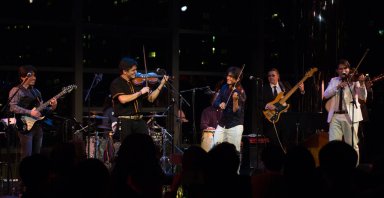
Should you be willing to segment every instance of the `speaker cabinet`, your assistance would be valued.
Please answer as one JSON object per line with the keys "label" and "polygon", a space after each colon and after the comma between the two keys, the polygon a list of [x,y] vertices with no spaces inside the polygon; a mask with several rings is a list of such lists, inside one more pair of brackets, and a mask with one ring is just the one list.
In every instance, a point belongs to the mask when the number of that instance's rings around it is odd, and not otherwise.
{"label": "speaker cabinet", "polygon": [[246,135],[242,137],[242,142],[241,163],[241,167],[245,169],[258,169],[262,168],[261,157],[262,150],[263,150],[269,141],[269,139],[264,137],[252,137]]}

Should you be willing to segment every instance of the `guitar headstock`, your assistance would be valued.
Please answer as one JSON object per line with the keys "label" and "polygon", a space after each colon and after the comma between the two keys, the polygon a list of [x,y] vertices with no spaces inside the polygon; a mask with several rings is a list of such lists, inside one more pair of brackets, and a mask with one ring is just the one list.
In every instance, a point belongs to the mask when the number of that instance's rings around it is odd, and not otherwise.
{"label": "guitar headstock", "polygon": [[306,72],[305,76],[307,77],[311,77],[314,73],[318,71],[318,68],[314,67],[315,68],[312,68],[308,71]]}
{"label": "guitar headstock", "polygon": [[377,76],[372,79],[371,78],[371,82],[374,82],[379,81],[384,79],[384,74],[381,74]]}
{"label": "guitar headstock", "polygon": [[64,93],[68,93],[75,89],[77,89],[77,85],[71,85],[64,87],[62,92]]}

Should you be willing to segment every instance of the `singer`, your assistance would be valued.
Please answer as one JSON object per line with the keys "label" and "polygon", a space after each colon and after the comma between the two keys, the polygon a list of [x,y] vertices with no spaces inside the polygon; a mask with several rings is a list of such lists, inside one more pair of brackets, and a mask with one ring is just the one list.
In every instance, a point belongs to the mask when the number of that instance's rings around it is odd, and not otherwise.
{"label": "singer", "polygon": [[53,98],[50,101],[50,105],[45,108],[42,113],[34,109],[43,103],[42,95],[39,90],[34,87],[36,82],[36,68],[31,65],[24,65],[19,67],[18,71],[21,84],[18,86],[12,88],[9,93],[10,105],[10,111],[15,114],[17,119],[18,133],[19,138],[21,147],[21,159],[36,153],[40,153],[42,145],[43,135],[43,130],[42,126],[38,122],[34,124],[32,128],[27,132],[24,128],[24,124],[19,118],[24,115],[38,118],[39,117],[52,111],[56,109],[57,105],[57,100]]}
{"label": "singer", "polygon": [[243,125],[244,121],[244,106],[246,99],[246,94],[240,82],[241,78],[242,78],[241,69],[237,67],[230,67],[227,71],[226,83],[222,86],[218,95],[214,103],[214,107],[219,109],[222,113],[221,118],[220,118],[214,134],[214,145],[225,141],[231,143],[235,145],[238,152],[240,152],[240,147],[242,135],[244,129]]}
{"label": "singer", "polygon": [[[359,76],[359,81],[355,82],[351,82],[347,79],[350,72],[350,63],[345,59],[340,59],[336,69],[338,76],[331,79],[324,93],[325,99],[330,99],[330,106],[328,114],[329,132],[329,141],[336,140],[343,140],[354,148],[359,157],[358,134],[359,123],[363,118],[358,99],[366,100],[367,96],[367,90],[364,81],[364,75]],[[359,162],[359,158],[358,158],[357,165]]]}
{"label": "singer", "polygon": [[110,86],[110,89],[115,116],[118,118],[117,123],[117,128],[116,133],[122,143],[126,136],[133,133],[148,133],[146,121],[142,119],[142,105],[143,99],[147,99],[150,103],[155,101],[164,85],[168,80],[168,76],[164,75],[158,87],[154,91],[150,92],[150,88],[144,84],[136,84],[132,81],[135,79],[137,71],[137,62],[133,58],[127,57],[123,57],[120,62],[119,65],[120,76],[113,80]]}

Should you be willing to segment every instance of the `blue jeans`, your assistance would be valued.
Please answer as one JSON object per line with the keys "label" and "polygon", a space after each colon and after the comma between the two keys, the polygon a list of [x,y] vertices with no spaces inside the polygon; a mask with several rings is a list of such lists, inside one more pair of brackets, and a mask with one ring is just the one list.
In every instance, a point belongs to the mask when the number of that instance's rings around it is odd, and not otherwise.
{"label": "blue jeans", "polygon": [[41,147],[42,147],[43,133],[42,127],[38,124],[36,123],[31,129],[30,131],[25,133],[18,132],[19,140],[20,140],[21,154],[21,159],[36,153],[40,153]]}

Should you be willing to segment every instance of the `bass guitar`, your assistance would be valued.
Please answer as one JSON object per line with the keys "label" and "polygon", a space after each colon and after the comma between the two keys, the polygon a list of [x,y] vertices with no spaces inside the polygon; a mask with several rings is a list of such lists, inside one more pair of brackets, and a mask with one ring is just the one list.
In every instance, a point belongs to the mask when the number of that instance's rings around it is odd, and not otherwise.
{"label": "bass guitar", "polygon": [[[46,117],[45,116],[37,117],[33,117],[25,115],[22,115],[17,121],[18,124],[17,125],[18,129],[21,129],[24,133],[28,133],[34,125],[36,121],[42,120]],[[37,107],[35,107],[31,110],[36,110],[40,112],[47,107],[52,99],[57,99],[68,93],[70,93],[72,90],[77,88],[77,85],[70,85],[68,86],[63,88],[63,90],[59,93],[46,102]]]}
{"label": "bass guitar", "polygon": [[271,110],[267,109],[263,111],[263,113],[267,120],[273,123],[279,122],[278,121],[281,113],[287,111],[290,105],[285,103],[290,97],[298,88],[300,84],[304,82],[307,78],[311,77],[318,69],[316,68],[311,68],[310,70],[306,72],[305,76],[286,94],[284,96],[284,92],[280,92],[273,101],[268,103],[268,105],[273,105],[276,107],[275,110]]}

